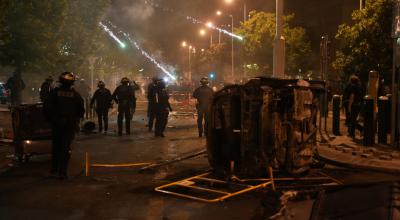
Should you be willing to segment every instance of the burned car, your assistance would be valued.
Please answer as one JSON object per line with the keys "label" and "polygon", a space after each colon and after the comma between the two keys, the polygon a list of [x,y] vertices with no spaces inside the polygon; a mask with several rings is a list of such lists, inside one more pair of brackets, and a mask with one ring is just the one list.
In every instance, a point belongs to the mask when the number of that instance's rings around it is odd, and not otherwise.
{"label": "burned car", "polygon": [[311,165],[314,161],[314,156],[316,152],[317,136],[317,117],[319,110],[319,100],[324,90],[324,82],[288,79],[264,78],[260,77],[251,80],[243,85],[232,85],[224,88],[215,94],[210,110],[207,143],[208,160],[216,173],[234,172],[237,176],[263,176],[267,171],[267,166],[293,174],[300,174],[309,170]]}

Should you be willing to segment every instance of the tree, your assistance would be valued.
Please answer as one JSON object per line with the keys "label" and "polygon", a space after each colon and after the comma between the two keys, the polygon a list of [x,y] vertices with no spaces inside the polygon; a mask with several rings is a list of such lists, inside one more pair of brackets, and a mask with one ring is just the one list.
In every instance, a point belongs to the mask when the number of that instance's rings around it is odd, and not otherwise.
{"label": "tree", "polygon": [[[273,13],[251,11],[250,14],[250,18],[246,22],[242,23],[240,27],[235,30],[235,32],[244,37],[242,53],[241,57],[244,61],[246,67],[249,64],[258,66],[259,74],[272,73],[273,59],[273,48],[275,35],[276,17]],[[311,48],[310,43],[307,38],[305,29],[300,27],[291,27],[289,24],[294,17],[294,15],[289,15],[284,18],[284,29],[283,33],[286,40],[286,74],[293,76],[293,75],[297,74],[299,69],[306,70],[310,69],[311,65]]]}
{"label": "tree", "polygon": [[386,81],[392,81],[390,76],[392,65],[392,53],[393,49],[391,36],[392,14],[393,1],[389,0],[368,0],[364,9],[354,11],[352,15],[353,24],[340,24],[336,37],[342,43],[342,47],[336,52],[336,58],[332,66],[339,71],[344,81],[350,76],[348,75],[355,74],[359,75],[362,81],[366,82],[368,78],[368,72],[371,70],[377,70]]}
{"label": "tree", "polygon": [[231,70],[231,59],[230,48],[224,43],[219,44],[214,44],[209,48],[202,51],[200,50],[196,51],[196,55],[194,57],[193,72],[198,73],[194,75],[200,76],[199,79],[209,73],[212,72],[214,73],[217,80],[222,80],[230,74]]}
{"label": "tree", "polygon": [[95,0],[89,1],[69,0],[47,1],[25,0],[27,1],[5,1],[0,4],[0,20],[1,24],[0,31],[0,62],[2,65],[15,67],[18,71],[24,72],[43,73],[47,74],[66,70],[70,70],[74,71],[82,67],[89,55],[95,53],[100,31],[98,24],[110,0]]}
{"label": "tree", "polygon": [[59,54],[60,45],[61,41],[60,30],[65,24],[66,15],[65,11],[66,7],[66,0],[54,1],[39,1],[29,0],[27,1],[10,1],[3,9],[4,14],[0,15],[2,23],[0,41],[0,60],[1,64],[14,67],[19,71],[35,70],[38,71],[52,67],[56,61]]}
{"label": "tree", "polygon": [[109,0],[94,0],[90,1],[68,0],[68,6],[66,11],[67,15],[66,23],[65,27],[61,30],[63,35],[61,49],[63,54],[59,62],[59,68],[64,69],[72,69],[78,72],[88,72],[89,62],[87,57],[97,56],[99,49],[104,43],[106,37],[103,31],[99,28],[99,24],[106,8],[110,2]]}

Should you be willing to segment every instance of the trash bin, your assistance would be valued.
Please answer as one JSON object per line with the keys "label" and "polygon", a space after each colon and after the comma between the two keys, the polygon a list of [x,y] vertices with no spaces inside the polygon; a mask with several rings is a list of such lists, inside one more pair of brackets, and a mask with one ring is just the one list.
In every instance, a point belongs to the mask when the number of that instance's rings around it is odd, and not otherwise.
{"label": "trash bin", "polygon": [[51,127],[50,123],[46,121],[44,116],[42,103],[35,104],[25,104],[17,106],[12,109],[12,119],[14,138],[15,153],[17,157],[21,157],[26,154],[44,154],[51,153],[51,146],[50,142],[51,138]]}

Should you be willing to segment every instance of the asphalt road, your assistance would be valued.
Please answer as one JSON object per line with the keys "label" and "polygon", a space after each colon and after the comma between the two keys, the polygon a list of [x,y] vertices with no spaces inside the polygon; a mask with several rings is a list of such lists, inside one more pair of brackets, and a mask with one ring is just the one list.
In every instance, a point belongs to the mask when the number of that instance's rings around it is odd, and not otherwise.
{"label": "asphalt road", "polygon": [[[65,181],[48,178],[48,173],[50,166],[49,154],[33,157],[29,163],[25,163],[4,173],[0,174],[0,219],[266,219],[277,212],[280,193],[274,193],[267,189],[251,192],[219,203],[209,204],[176,197],[155,192],[154,188],[158,186],[205,172],[210,169],[205,155],[166,166],[154,170],[139,172],[139,168],[90,168],[88,178],[84,174],[85,153],[89,153],[89,163],[113,164],[130,163],[151,163],[175,158],[205,149],[205,139],[197,137],[195,118],[188,116],[176,118],[171,116],[165,138],[154,138],[154,134],[148,132],[145,126],[144,113],[142,108],[133,119],[133,133],[129,136],[117,137],[113,131],[106,135],[100,134],[80,135],[76,138],[69,170],[70,179]],[[346,185],[371,183],[398,180],[399,177],[386,174],[357,171],[328,166],[322,171]],[[315,191],[308,196],[289,202],[287,215],[291,215],[293,219],[308,219],[314,200]],[[112,116],[111,131],[115,130],[115,116]]]}

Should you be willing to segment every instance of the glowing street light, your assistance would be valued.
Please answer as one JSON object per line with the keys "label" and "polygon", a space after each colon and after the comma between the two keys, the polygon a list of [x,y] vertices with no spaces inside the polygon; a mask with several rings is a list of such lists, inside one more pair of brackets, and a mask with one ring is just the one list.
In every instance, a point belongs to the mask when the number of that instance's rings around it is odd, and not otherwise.
{"label": "glowing street light", "polygon": [[206,32],[204,29],[200,29],[199,33],[201,33],[199,34],[203,36],[207,33]]}
{"label": "glowing street light", "polygon": [[229,4],[233,3],[233,0],[225,0],[225,2]]}
{"label": "glowing street light", "polygon": [[[213,35],[211,30],[210,32],[210,47],[212,47],[213,43]],[[205,36],[207,32],[203,29],[202,28],[199,32],[201,36]],[[210,27],[213,27],[211,22]],[[207,25],[208,27],[208,22]]]}
{"label": "glowing street light", "polygon": [[221,11],[217,11],[216,13],[219,17],[220,15],[221,17],[222,13]]}
{"label": "glowing street light", "polygon": [[208,28],[212,28],[213,27],[213,23],[211,22],[207,22],[206,25]]}
{"label": "glowing street light", "polygon": [[183,46],[181,47],[186,47],[187,45],[186,41],[183,41],[181,45]]}

